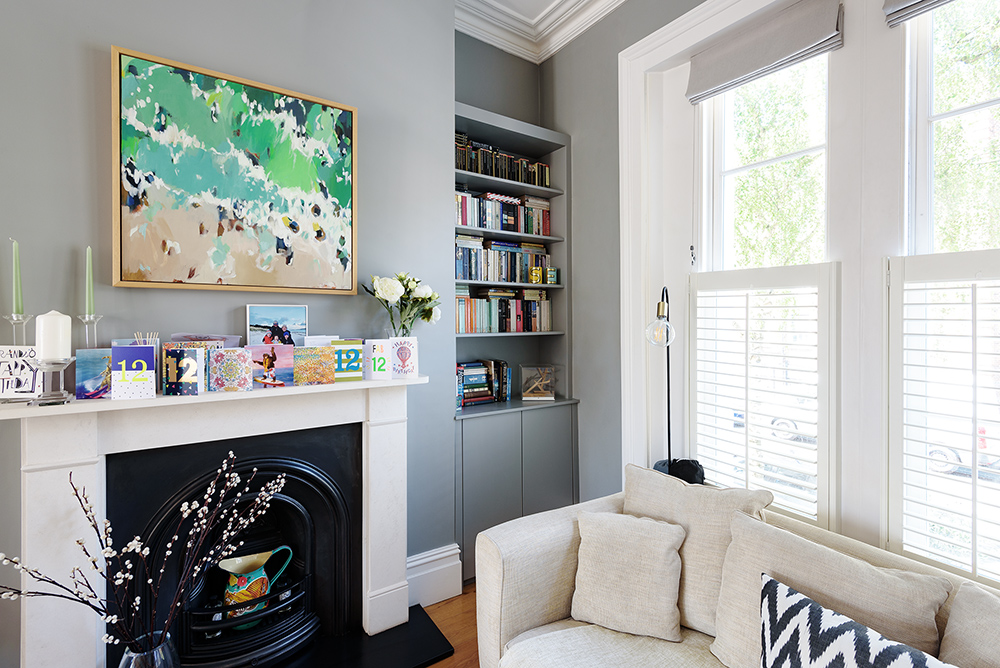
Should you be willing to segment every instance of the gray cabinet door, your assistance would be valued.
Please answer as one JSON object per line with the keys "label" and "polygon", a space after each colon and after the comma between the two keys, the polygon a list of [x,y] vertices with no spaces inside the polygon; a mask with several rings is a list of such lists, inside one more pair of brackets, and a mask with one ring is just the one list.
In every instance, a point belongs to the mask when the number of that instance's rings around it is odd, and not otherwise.
{"label": "gray cabinet door", "polygon": [[463,454],[463,547],[465,551],[463,562],[463,579],[475,577],[474,557],[476,536],[479,532],[522,515],[521,444],[521,417],[518,412],[463,420],[462,450]]}
{"label": "gray cabinet door", "polygon": [[566,405],[551,408],[523,411],[522,416],[522,432],[523,513],[527,515],[572,504],[574,499],[573,456],[573,406]]}

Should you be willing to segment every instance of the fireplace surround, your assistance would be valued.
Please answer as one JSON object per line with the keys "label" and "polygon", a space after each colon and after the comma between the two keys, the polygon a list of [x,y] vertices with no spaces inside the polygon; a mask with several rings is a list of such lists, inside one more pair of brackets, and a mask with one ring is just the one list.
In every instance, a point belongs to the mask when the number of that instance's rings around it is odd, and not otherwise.
{"label": "fireplace surround", "polygon": [[[151,400],[88,401],[50,407],[0,406],[0,421],[6,431],[12,424],[19,428],[21,451],[21,556],[26,563],[52,574],[66,573],[78,563],[74,540],[87,534],[87,526],[69,494],[68,475],[71,470],[77,483],[87,487],[99,517],[106,514],[107,459],[110,455],[337,425],[360,425],[361,502],[360,615],[362,627],[370,636],[407,621],[409,598],[406,576],[406,385],[427,383],[426,376],[413,379],[357,382],[240,393],[212,393],[198,397],[161,397]],[[20,655],[22,668],[41,668],[58,665],[105,666],[104,627],[96,615],[81,606],[53,599],[39,598],[21,601]]]}

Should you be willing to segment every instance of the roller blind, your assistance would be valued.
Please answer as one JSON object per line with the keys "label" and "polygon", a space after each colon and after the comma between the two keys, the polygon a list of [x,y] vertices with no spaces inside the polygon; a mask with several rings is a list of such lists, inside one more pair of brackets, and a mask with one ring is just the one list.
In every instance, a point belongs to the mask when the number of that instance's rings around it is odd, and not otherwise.
{"label": "roller blind", "polygon": [[839,0],[801,0],[780,11],[755,18],[735,35],[723,35],[719,41],[692,57],[686,97],[694,104],[791,65],[843,46],[842,26],[843,20],[843,8]]}
{"label": "roller blind", "polygon": [[694,455],[706,469],[706,479],[722,486],[770,490],[775,496],[774,504],[820,526],[828,526],[831,487],[829,458],[836,375],[832,371],[836,354],[835,338],[836,265],[828,264],[695,274],[691,278],[690,320],[692,328],[690,406]]}
{"label": "roller blind", "polygon": [[946,4],[953,0],[884,0],[883,9],[886,16],[886,22],[891,27],[895,27],[908,20]]}
{"label": "roller blind", "polygon": [[1000,582],[1000,279],[1000,251],[985,251],[895,258],[890,263],[890,542],[894,550],[974,576]]}

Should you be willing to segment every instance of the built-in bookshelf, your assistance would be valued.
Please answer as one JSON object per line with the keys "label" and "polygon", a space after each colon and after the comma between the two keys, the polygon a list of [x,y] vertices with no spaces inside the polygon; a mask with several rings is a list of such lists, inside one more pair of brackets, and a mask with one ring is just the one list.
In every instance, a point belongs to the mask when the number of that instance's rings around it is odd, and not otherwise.
{"label": "built-in bookshelf", "polygon": [[[572,397],[572,331],[570,326],[572,278],[568,168],[570,137],[564,134],[456,102],[456,133],[502,157],[492,170],[515,179],[480,173],[481,163],[463,163],[456,144],[456,364],[482,362],[510,370],[510,400],[456,407],[456,534],[463,551],[463,575],[466,580],[475,577],[474,537],[485,528],[517,517],[570,504],[578,499],[577,452],[577,400]],[[546,312],[536,331],[461,331],[465,294],[471,299],[528,301]],[[554,401],[523,400],[520,395],[520,366],[552,363],[558,370]],[[466,218],[461,218],[461,192],[474,197],[490,193],[507,205],[488,223],[468,224],[469,202],[464,202]],[[490,304],[489,326],[511,328],[509,305]],[[495,253],[473,273],[468,263],[473,259],[461,249],[480,249]],[[546,214],[517,210],[517,206],[542,208]],[[521,258],[503,253],[528,253],[532,258]],[[544,272],[531,276],[531,263]],[[526,174],[537,183],[522,183]],[[522,299],[526,291],[533,299]]]}
{"label": "built-in bookshelf", "polygon": [[[570,316],[569,213],[566,178],[570,136],[456,102],[456,294],[456,364],[481,359],[502,359],[516,372],[521,364],[552,363],[561,369],[557,385],[557,397],[571,400],[572,372],[570,365],[571,336],[568,325]],[[510,289],[523,307],[529,304],[520,295],[541,293],[541,300],[529,302],[546,311],[545,323],[531,330],[514,326],[502,307],[507,307],[495,292]],[[526,257],[541,264],[541,281],[524,271],[513,271],[507,258]],[[493,313],[477,321],[470,317],[470,301],[482,308],[488,300]],[[524,183],[521,179],[529,170],[523,166],[537,166],[530,175],[549,184]],[[497,261],[481,263],[479,272],[469,265],[489,254]],[[479,149],[494,160],[488,168],[477,153]],[[506,178],[479,172],[484,169],[516,178]],[[549,282],[545,269],[555,269],[554,282]],[[478,404],[477,416],[490,410]],[[511,406],[499,404],[493,410],[509,410]],[[514,379],[515,389],[519,388],[519,379]],[[544,216],[535,207],[544,207]],[[496,156],[504,156],[503,164]]]}

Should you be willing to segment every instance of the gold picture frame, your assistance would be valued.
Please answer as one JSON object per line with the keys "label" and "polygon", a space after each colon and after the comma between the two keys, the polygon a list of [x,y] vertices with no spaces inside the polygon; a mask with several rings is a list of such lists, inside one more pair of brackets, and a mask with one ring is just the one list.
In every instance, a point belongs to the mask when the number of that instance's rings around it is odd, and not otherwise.
{"label": "gold picture frame", "polygon": [[293,293],[357,294],[356,171],[357,110],[353,107],[131,50],[112,47],[113,286],[208,289]]}

